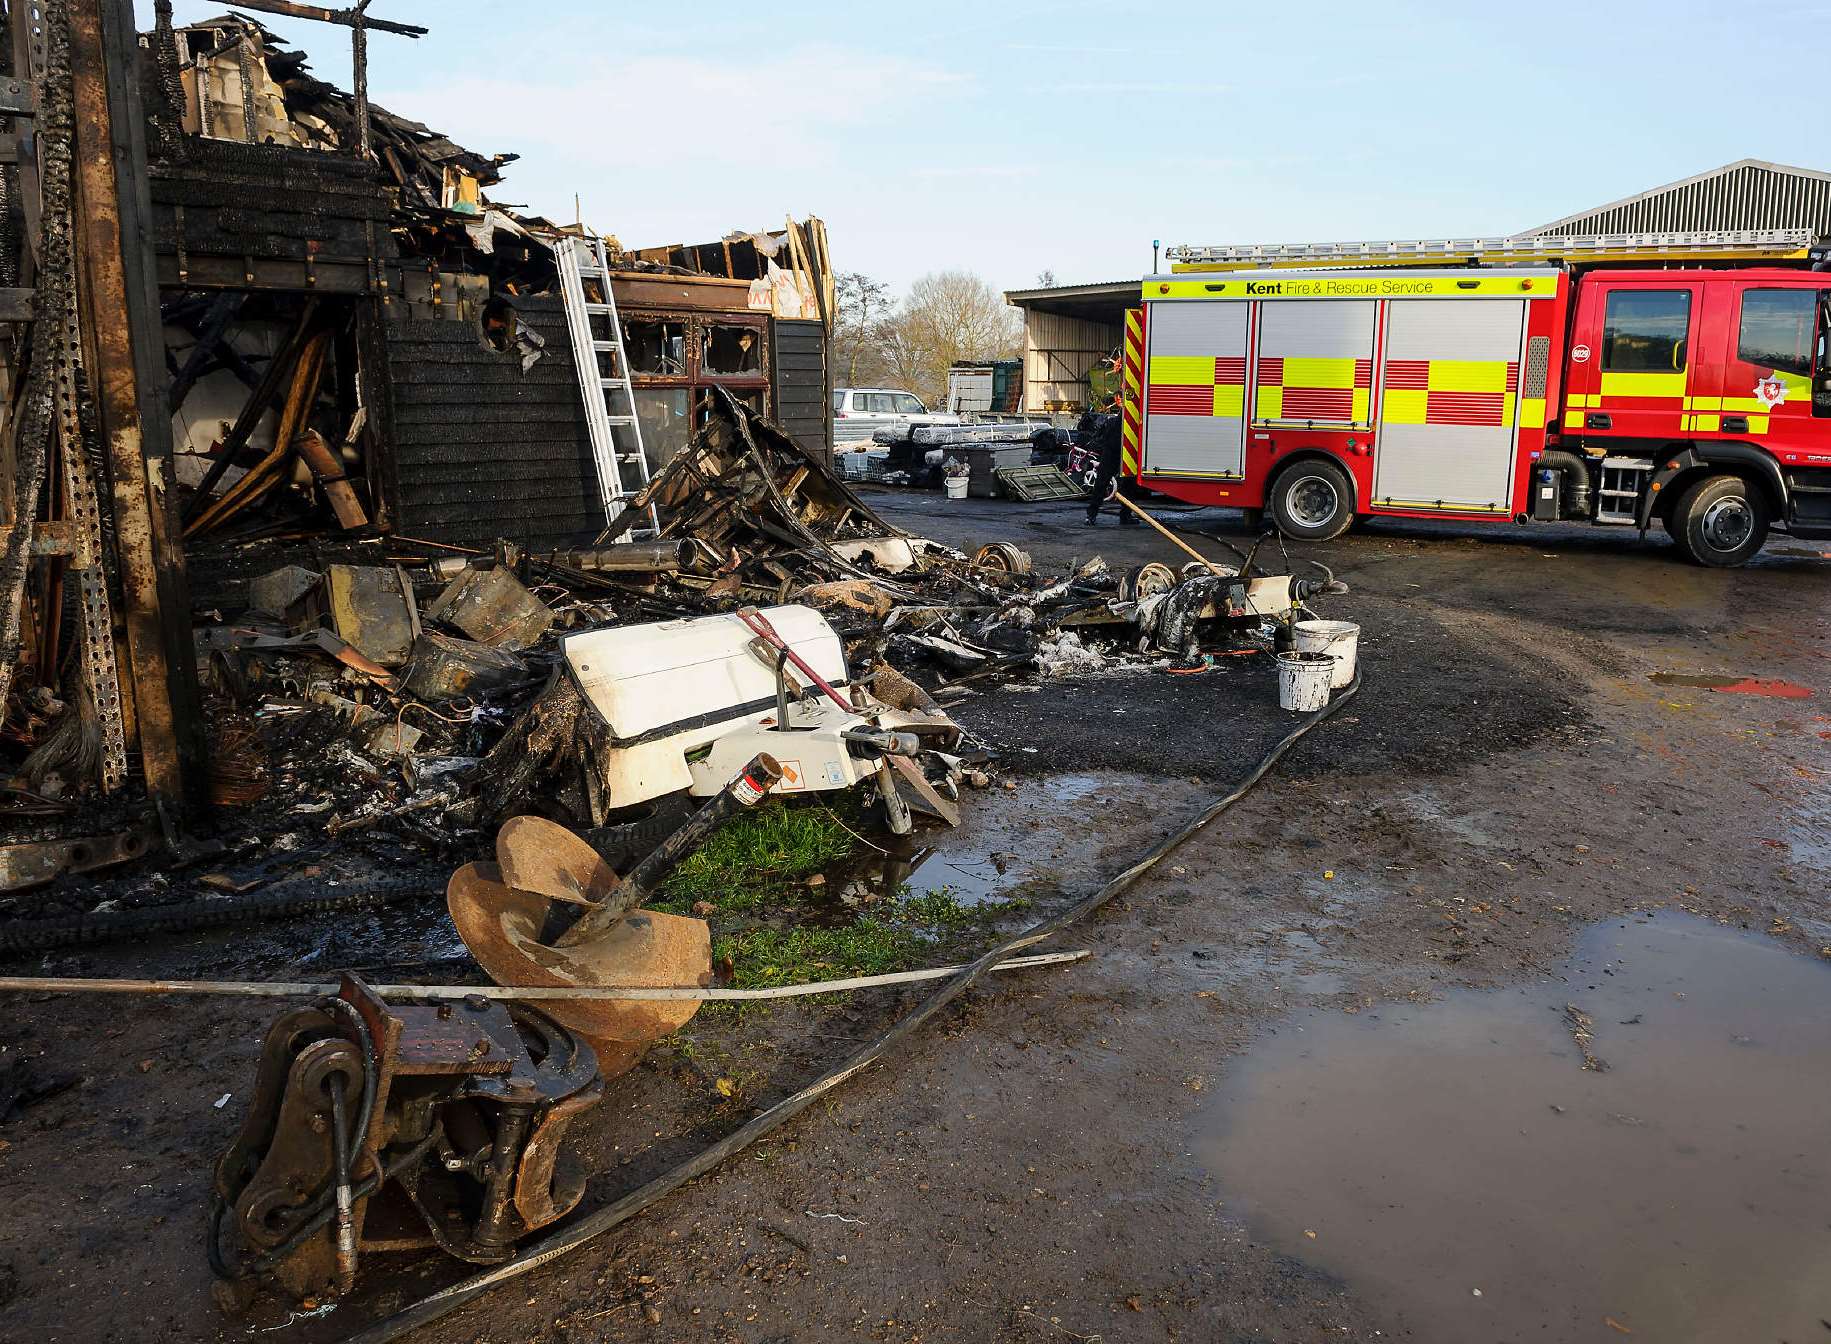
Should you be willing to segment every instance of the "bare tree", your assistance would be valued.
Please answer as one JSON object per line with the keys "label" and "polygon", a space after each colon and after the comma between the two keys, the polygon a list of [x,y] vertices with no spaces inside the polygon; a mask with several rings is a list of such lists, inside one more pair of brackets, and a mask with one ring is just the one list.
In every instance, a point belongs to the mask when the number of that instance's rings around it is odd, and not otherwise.
{"label": "bare tree", "polygon": [[1053,270],[1046,268],[1037,275],[1036,282],[1036,288],[1053,288],[1057,286],[1057,281]]}
{"label": "bare tree", "polygon": [[835,357],[845,367],[845,385],[857,386],[862,363],[867,379],[875,381],[881,363],[879,327],[892,305],[887,286],[859,272],[846,272],[835,276],[836,309],[834,335]]}
{"label": "bare tree", "polygon": [[903,385],[933,404],[943,400],[949,368],[956,362],[1014,358],[1021,338],[1021,319],[995,288],[978,276],[956,270],[927,274],[916,281],[902,306],[880,325],[879,344],[887,367]]}

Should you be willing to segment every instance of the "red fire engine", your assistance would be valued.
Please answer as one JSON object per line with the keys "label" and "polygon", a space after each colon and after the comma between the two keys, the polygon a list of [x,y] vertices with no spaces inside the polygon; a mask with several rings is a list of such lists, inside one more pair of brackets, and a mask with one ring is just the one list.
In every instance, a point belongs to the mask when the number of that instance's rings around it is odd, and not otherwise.
{"label": "red fire engine", "polygon": [[1831,269],[1806,231],[1172,249],[1173,271],[1144,280],[1141,308],[1128,313],[1124,376],[1125,469],[1147,488],[1194,503],[1242,508],[1298,539],[1329,540],[1361,517],[1570,521],[1645,530],[1658,520],[1688,558],[1714,567],[1744,564],[1776,527],[1802,538],[1831,538]]}

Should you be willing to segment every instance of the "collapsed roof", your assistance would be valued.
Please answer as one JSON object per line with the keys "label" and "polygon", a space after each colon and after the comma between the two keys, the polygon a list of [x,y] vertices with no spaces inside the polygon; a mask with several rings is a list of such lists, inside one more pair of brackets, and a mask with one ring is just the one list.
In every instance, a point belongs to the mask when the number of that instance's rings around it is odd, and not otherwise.
{"label": "collapsed roof", "polygon": [[[176,78],[180,122],[185,133],[213,138],[354,153],[361,140],[358,103],[353,95],[311,74],[305,52],[289,48],[276,34],[248,16],[231,13],[151,36],[154,59]],[[501,182],[501,168],[519,157],[515,154],[484,155],[460,145],[439,132],[368,101],[369,142],[387,180],[400,190],[400,206],[409,213],[479,215],[486,207],[480,189]],[[160,79],[169,94],[172,81]]]}

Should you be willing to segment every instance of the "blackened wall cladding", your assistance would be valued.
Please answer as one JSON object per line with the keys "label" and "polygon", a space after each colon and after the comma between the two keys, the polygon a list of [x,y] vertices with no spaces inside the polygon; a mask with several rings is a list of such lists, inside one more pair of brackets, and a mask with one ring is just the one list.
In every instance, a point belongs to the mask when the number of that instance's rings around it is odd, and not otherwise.
{"label": "blackened wall cladding", "polygon": [[518,354],[497,352],[483,343],[478,327],[466,321],[386,320],[383,326],[387,370],[394,530],[402,535],[484,548],[501,537],[539,551],[592,540],[604,527],[594,465],[563,310],[557,297],[519,300],[520,319],[546,341],[542,357],[524,374]]}
{"label": "blackened wall cladding", "polygon": [[339,155],[292,147],[249,144],[186,136],[182,159],[152,163],[149,173],[154,241],[157,252],[182,258],[192,254],[269,259],[363,261],[373,248],[383,257],[396,252],[389,231],[389,197],[373,165]]}
{"label": "blackened wall cladding", "polygon": [[825,448],[828,414],[824,367],[826,344],[823,325],[817,321],[777,320],[773,324],[772,372],[774,379],[774,417],[778,424],[805,447],[817,451]]}

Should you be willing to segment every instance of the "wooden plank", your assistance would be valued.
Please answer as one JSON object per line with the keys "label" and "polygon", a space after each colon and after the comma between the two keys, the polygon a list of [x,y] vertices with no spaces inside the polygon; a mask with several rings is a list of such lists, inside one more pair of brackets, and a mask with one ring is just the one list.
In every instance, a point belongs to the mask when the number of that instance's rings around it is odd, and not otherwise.
{"label": "wooden plank", "polygon": [[320,257],[310,266],[302,259],[254,258],[250,264],[239,257],[211,256],[187,253],[185,271],[181,277],[177,256],[163,252],[155,258],[159,285],[168,288],[220,288],[360,294],[370,291],[368,268],[360,259],[330,260]]}

